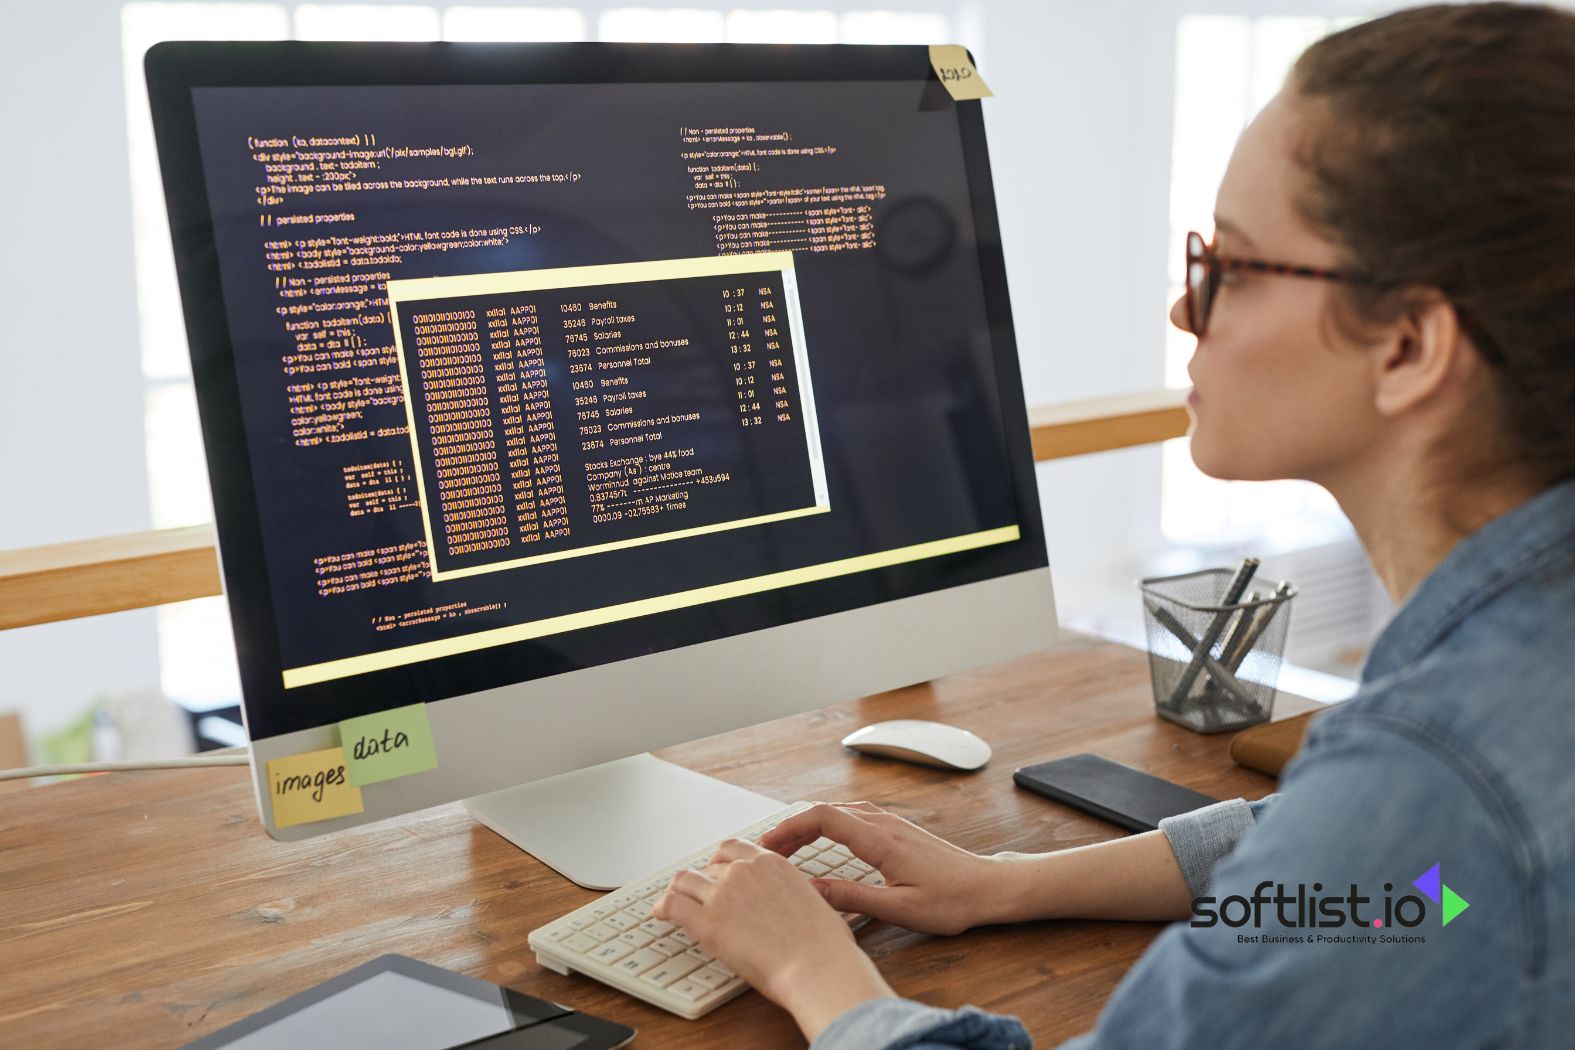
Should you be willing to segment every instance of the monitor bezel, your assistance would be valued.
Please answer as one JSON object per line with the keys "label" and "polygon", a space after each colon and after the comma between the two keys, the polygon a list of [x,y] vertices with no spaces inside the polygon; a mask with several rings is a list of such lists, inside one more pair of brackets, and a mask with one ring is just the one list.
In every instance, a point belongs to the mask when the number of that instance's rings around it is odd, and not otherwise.
{"label": "monitor bezel", "polygon": [[[924,108],[952,106],[957,115],[972,209],[1007,452],[1026,557],[1024,571],[1049,598],[1049,575],[1001,241],[980,102],[952,102],[932,72],[926,47],[857,45],[328,43],[280,42],[160,43],[149,50],[145,64],[213,498],[222,579],[230,610],[242,683],[242,711],[250,729],[249,707],[283,699],[283,662],[274,615],[233,351],[198,137],[193,88],[283,86],[899,80],[920,84]],[[293,700],[309,701],[312,690],[330,690],[336,698],[355,697],[367,713],[395,705],[382,698],[400,693],[404,670],[397,667],[288,691]],[[331,726],[309,726],[252,740],[264,823],[273,831],[267,805],[262,804],[260,742],[269,741],[266,751],[287,754],[324,739]],[[450,695],[424,698],[431,703],[532,686],[560,675],[523,682],[485,681]],[[907,597],[853,607],[847,612],[897,605],[936,593],[928,590]],[[895,687],[918,678],[886,675],[876,687]],[[1047,645],[1054,635],[1053,600],[1048,609],[1048,633],[1037,634]],[[476,666],[484,653],[443,658]],[[328,828],[309,826],[287,829],[282,838]],[[751,635],[729,635],[688,649],[716,645]],[[806,706],[816,706],[839,697],[829,695]],[[327,827],[360,821],[345,817]]]}

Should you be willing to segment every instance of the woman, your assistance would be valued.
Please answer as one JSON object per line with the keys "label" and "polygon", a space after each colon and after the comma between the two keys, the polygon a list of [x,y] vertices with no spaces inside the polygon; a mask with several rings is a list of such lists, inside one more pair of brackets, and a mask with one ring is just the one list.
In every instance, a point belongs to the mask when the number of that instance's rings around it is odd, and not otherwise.
{"label": "woman", "polygon": [[[1073,1043],[1084,1047],[1441,1046],[1570,1046],[1575,1039],[1575,645],[1575,78],[1575,15],[1540,6],[1485,4],[1412,9],[1327,37],[1302,56],[1281,93],[1243,134],[1217,196],[1217,243],[1189,243],[1189,289],[1171,319],[1195,334],[1192,454],[1205,472],[1230,479],[1304,478],[1324,485],[1340,502],[1400,610],[1373,646],[1355,699],[1314,726],[1274,797],[1250,805],[1238,799],[1165,821],[1155,833],[1048,855],[976,857],[868,804],[817,807],[780,825],[757,846],[729,841],[706,871],[681,873],[657,908],[793,1015],[815,1047],[1027,1046],[1020,1024],[975,1010],[945,1011],[896,998],[832,910],[857,911],[917,930],[949,935],[982,924],[1044,918],[1188,919],[1197,895],[1243,900],[1221,914],[1246,922],[1245,934],[1347,935],[1352,942],[1240,944],[1241,925],[1176,922],[1158,938],[1112,996],[1095,1030]],[[802,879],[781,856],[825,833],[882,871],[885,888]],[[1331,895],[1313,927],[1274,896]]]}

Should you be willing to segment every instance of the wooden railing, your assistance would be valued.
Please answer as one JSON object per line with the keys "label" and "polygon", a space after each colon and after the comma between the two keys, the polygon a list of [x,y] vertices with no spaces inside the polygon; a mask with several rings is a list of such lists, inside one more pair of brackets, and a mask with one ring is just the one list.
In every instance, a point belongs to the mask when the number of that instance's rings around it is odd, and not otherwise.
{"label": "wooden railing", "polygon": [[[144,532],[0,552],[0,630],[171,603],[221,593],[213,527],[205,525]],[[1035,460],[1045,461],[1154,443],[1186,434],[1185,391],[1167,389],[1031,408],[1029,418]]]}

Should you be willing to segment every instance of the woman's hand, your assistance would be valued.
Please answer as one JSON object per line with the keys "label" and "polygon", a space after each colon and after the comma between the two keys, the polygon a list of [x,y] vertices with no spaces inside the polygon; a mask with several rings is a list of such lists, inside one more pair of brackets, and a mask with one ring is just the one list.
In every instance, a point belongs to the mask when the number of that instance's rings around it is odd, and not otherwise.
{"label": "woman's hand", "polygon": [[906,820],[866,802],[841,805],[819,804],[785,820],[760,838],[761,845],[785,857],[823,836],[844,845],[862,860],[879,870],[887,884],[883,887],[837,879],[814,879],[812,884],[835,910],[866,915],[920,932],[953,935],[977,925],[1004,920],[1012,906],[1007,866],[998,860],[973,854],[934,836]]}
{"label": "woman's hand", "polygon": [[680,869],[653,910],[656,917],[684,928],[708,951],[767,997],[790,1011],[808,1040],[813,1041],[822,1029],[845,1010],[866,1000],[894,995],[869,958],[859,949],[847,924],[784,857],[739,839],[724,841],[704,872]]}

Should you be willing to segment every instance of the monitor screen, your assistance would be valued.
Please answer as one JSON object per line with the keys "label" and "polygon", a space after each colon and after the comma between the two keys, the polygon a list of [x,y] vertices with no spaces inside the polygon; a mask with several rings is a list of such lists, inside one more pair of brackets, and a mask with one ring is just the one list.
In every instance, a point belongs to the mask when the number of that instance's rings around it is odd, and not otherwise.
{"label": "monitor screen", "polygon": [[411,72],[414,83],[359,83],[343,69],[256,82],[244,73],[189,89],[196,145],[226,337],[192,344],[252,738],[273,736],[411,702],[428,702],[1038,568],[1046,562],[977,103],[951,103],[913,48],[896,74],[839,77],[837,68],[752,81],[746,62],[690,80],[607,72],[605,82],[444,82],[462,48]]}

